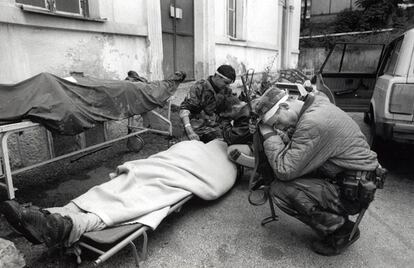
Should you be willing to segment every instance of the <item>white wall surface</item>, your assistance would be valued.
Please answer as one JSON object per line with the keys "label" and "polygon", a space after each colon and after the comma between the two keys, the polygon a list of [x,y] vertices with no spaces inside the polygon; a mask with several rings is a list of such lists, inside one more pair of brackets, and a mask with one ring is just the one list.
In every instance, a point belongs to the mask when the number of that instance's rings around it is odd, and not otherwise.
{"label": "white wall surface", "polygon": [[[279,70],[281,62],[280,58],[281,54],[282,35],[280,32],[282,20],[281,21],[282,8],[281,1],[269,0],[245,0],[245,33],[243,40],[232,40],[227,36],[226,19],[226,1],[219,0],[215,0],[215,25],[216,41],[215,56],[216,66],[225,63],[233,64],[239,74],[246,69],[253,68],[258,72],[262,72],[267,66],[272,65],[272,71]],[[289,38],[288,65],[291,67],[296,67],[298,56],[300,17],[300,0],[290,0],[291,5],[295,7],[290,15],[291,25],[289,31]]]}
{"label": "white wall surface", "polygon": [[125,78],[127,72],[131,69],[136,69],[136,71],[145,74],[146,70],[147,61],[145,52],[146,48],[145,39],[126,36],[118,36],[94,33],[63,31],[55,29],[50,29],[25,27],[8,24],[10,25],[0,26],[0,35],[8,40],[7,44],[0,42],[0,66],[8,66],[0,72],[0,81],[3,83],[13,83],[41,72],[49,72],[61,76],[68,76],[70,71],[80,71],[93,76],[104,78]]}
{"label": "white wall surface", "polygon": [[80,71],[93,76],[104,78],[123,79],[129,70],[134,70],[146,77],[149,73],[148,44],[146,39],[147,27],[146,0],[127,0],[119,1],[105,0],[99,1],[98,12],[101,18],[107,18],[105,22],[84,21],[76,19],[25,12],[15,5],[13,0],[0,0],[0,56],[0,83],[14,83],[42,72],[50,72],[60,76],[67,76],[70,71]]}
{"label": "white wall surface", "polygon": [[246,34],[247,39],[257,42],[261,42],[272,45],[277,46],[277,36],[276,27],[278,23],[277,17],[278,7],[278,1],[272,0],[247,0],[247,29]]}

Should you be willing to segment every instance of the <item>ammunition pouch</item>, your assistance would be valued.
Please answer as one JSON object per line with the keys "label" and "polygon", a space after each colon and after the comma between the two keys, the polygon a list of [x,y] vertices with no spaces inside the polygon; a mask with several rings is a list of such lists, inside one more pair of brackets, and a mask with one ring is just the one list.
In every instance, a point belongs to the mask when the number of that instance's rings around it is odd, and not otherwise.
{"label": "ammunition pouch", "polygon": [[374,171],[347,171],[340,173],[337,177],[337,182],[340,188],[341,196],[348,201],[354,202],[358,202],[362,207],[367,208],[370,203],[374,200],[376,189],[381,189],[383,188],[387,171],[383,167],[379,167]]}

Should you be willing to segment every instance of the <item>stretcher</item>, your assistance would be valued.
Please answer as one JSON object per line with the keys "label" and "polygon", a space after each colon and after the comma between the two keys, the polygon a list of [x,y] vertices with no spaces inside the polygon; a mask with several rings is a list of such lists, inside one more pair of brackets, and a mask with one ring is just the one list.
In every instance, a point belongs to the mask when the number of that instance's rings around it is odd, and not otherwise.
{"label": "stretcher", "polygon": [[[73,253],[77,256],[77,260],[79,264],[82,262],[81,255],[82,250],[79,248],[87,249],[98,254],[98,258],[94,261],[94,265],[96,266],[101,264],[117,253],[125,247],[129,245],[132,251],[137,267],[139,267],[139,262],[146,259],[147,255],[147,250],[148,238],[147,231],[152,229],[148,226],[138,223],[130,224],[107,228],[103,230],[85,233],[81,238],[77,244],[76,248]],[[173,212],[179,212],[182,206],[194,196],[190,195],[170,207],[167,216]],[[140,255],[138,252],[136,244],[134,241],[139,239],[142,236],[142,247]]]}
{"label": "stretcher", "polygon": [[[160,81],[144,82],[136,82],[99,79],[84,75],[74,77],[62,78],[49,73],[42,73],[15,84],[0,84],[0,186],[5,186],[9,200],[15,198],[15,190],[12,176],[30,169],[90,151],[96,151],[115,142],[129,138],[129,145],[142,143],[135,148],[142,148],[144,142],[138,135],[149,132],[172,136],[171,111],[171,100],[178,86],[185,78],[185,73],[177,72],[168,79]],[[49,158],[45,161],[14,170],[11,165],[8,144],[9,137],[14,133],[19,133],[37,127],[44,127],[46,131]],[[65,153],[56,157],[54,151],[52,131],[55,134],[72,136],[79,135],[80,143],[80,149]],[[107,133],[109,123],[128,119],[128,133],[120,137],[109,139]],[[87,146],[85,131],[96,126],[103,126],[103,137],[98,144]],[[168,108],[166,117],[154,109],[164,108],[167,104]],[[168,125],[167,129],[159,124],[151,125],[151,118]],[[136,124],[136,120],[140,120],[140,124]]]}
{"label": "stretcher", "polygon": [[[165,116],[155,110],[152,110],[143,114],[128,118],[128,134],[113,139],[107,140],[103,142],[90,146],[62,155],[55,157],[52,143],[53,141],[51,132],[47,130],[48,149],[49,159],[35,164],[13,170],[10,163],[10,157],[8,145],[8,138],[14,133],[19,133],[32,128],[41,127],[41,124],[30,121],[25,121],[4,125],[0,125],[0,138],[1,142],[0,151],[0,179],[5,182],[0,182],[0,187],[4,187],[6,188],[8,199],[15,199],[15,189],[13,185],[13,176],[31,169],[43,166],[50,163],[71,157],[80,154],[100,149],[113,143],[125,139],[136,137],[135,142],[141,143],[139,147],[143,147],[143,139],[138,135],[145,133],[155,133],[172,137],[172,124],[170,119],[171,115],[171,97],[167,103],[167,115]],[[151,126],[150,118],[155,118],[161,122],[167,124],[167,127],[160,129]],[[104,137],[108,126],[107,121],[104,124]],[[140,121],[140,125],[136,123]]]}

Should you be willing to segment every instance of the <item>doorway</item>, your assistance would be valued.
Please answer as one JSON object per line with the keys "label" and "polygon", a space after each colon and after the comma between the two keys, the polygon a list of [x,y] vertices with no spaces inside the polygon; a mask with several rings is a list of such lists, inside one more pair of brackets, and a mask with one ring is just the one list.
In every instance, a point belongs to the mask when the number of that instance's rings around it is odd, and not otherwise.
{"label": "doorway", "polygon": [[187,77],[186,80],[194,80],[194,0],[161,0],[161,13],[162,31],[163,53],[163,72],[166,78],[167,77],[177,71],[183,71],[187,73]]}

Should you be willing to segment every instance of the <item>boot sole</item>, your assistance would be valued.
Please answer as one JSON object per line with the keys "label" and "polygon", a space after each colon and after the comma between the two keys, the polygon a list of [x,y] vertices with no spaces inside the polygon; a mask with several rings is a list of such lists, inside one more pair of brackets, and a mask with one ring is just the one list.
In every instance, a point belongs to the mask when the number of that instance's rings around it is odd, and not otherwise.
{"label": "boot sole", "polygon": [[4,201],[0,206],[0,210],[5,217],[8,222],[16,231],[24,236],[29,241],[34,244],[42,244],[44,240],[42,238],[40,234],[29,225],[25,224],[25,222],[21,219],[21,215],[18,211],[20,206],[16,201]]}

